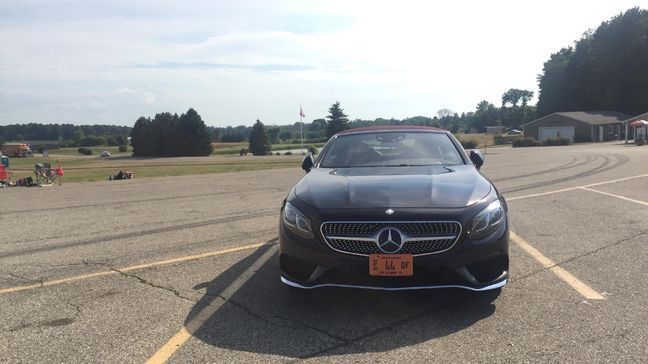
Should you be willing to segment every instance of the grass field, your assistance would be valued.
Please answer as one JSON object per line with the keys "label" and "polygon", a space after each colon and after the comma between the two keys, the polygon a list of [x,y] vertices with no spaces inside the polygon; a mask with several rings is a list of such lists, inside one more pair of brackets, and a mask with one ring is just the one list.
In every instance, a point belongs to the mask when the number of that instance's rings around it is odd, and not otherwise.
{"label": "grass field", "polygon": [[88,156],[73,155],[64,153],[50,153],[50,158],[35,157],[31,158],[11,158],[9,171],[13,173],[12,180],[33,175],[34,164],[43,162],[51,164],[54,169],[58,160],[65,172],[64,182],[82,182],[107,180],[109,175],[113,175],[121,170],[133,172],[136,178],[188,175],[197,175],[228,172],[284,168],[299,168],[303,156],[265,156],[257,157],[249,155],[245,157],[235,156],[220,156],[165,158],[136,158],[127,153],[114,153],[111,158],[100,158],[96,155]]}
{"label": "grass field", "polygon": [[[241,148],[247,148],[248,143],[214,143],[214,152],[211,156],[203,157],[155,158],[139,158],[131,156],[131,151],[120,153],[116,147],[92,147],[93,155],[88,156],[80,155],[76,148],[64,148],[50,152],[50,158],[43,158],[38,154],[32,158],[11,158],[9,171],[13,173],[12,180],[33,175],[34,164],[43,162],[51,164],[54,169],[59,160],[65,172],[64,182],[82,182],[107,180],[109,175],[115,175],[119,170],[133,172],[136,178],[140,178],[187,175],[199,175],[216,173],[284,168],[299,168],[303,156],[297,155],[246,156],[242,157],[238,155]],[[459,140],[476,140],[480,149],[487,143],[489,147],[494,144],[492,135],[480,134],[457,134]],[[300,144],[274,144],[271,149],[278,150],[295,149],[299,148]],[[111,152],[112,158],[100,158],[99,153],[105,150]],[[313,145],[320,148],[325,144],[321,143]]]}
{"label": "grass field", "polygon": [[477,143],[478,147],[483,148],[484,144],[490,146],[495,144],[493,135],[482,133],[479,134],[455,134],[455,137],[461,141],[469,141],[471,140]]}
{"label": "grass field", "polygon": [[[238,155],[241,149],[247,149],[249,145],[247,142],[243,142],[239,143],[212,143],[214,150],[212,154],[217,155]],[[293,149],[297,149],[302,146],[299,144],[290,144],[288,143],[284,144],[283,143],[270,145],[273,151],[280,150]],[[325,143],[317,143],[315,144],[304,144],[305,148],[312,145],[318,148],[323,147]]]}
{"label": "grass field", "polygon": [[[98,156],[102,151],[107,151],[111,153],[111,155],[122,154],[130,154],[133,149],[129,147],[127,153],[120,153],[118,150],[118,146],[101,146],[99,147],[84,147],[87,149],[91,149],[94,155]],[[73,148],[59,148],[61,149],[51,151],[50,154],[55,153],[53,154],[60,155],[79,155],[78,150],[79,148],[75,147]],[[34,153],[37,155],[40,153]]]}

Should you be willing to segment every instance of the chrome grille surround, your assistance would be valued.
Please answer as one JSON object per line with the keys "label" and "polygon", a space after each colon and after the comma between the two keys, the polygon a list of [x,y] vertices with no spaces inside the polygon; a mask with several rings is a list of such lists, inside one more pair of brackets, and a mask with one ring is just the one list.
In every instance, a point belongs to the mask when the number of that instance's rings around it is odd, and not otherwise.
{"label": "chrome grille surround", "polygon": [[378,234],[386,228],[394,228],[400,231],[403,236],[404,242],[397,254],[411,254],[415,256],[421,256],[441,253],[450,250],[457,242],[462,232],[462,225],[456,221],[333,221],[321,223],[320,231],[324,240],[331,249],[342,253],[363,256],[371,254],[384,254],[378,246]]}

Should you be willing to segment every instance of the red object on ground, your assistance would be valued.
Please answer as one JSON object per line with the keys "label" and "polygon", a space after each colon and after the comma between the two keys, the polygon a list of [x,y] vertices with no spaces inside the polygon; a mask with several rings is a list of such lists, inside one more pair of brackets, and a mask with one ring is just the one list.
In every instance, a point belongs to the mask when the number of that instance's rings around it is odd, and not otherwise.
{"label": "red object on ground", "polygon": [[0,164],[0,180],[7,180],[9,179],[9,175],[7,171],[6,172],[6,168],[4,165]]}

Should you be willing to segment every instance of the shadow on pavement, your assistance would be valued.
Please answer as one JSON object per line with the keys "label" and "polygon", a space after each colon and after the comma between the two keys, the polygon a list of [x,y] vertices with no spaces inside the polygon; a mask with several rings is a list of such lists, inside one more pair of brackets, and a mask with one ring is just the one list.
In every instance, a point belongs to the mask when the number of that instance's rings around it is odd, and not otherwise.
{"label": "shadow on pavement", "polygon": [[[206,293],[194,307],[185,321],[185,326],[196,338],[216,347],[233,350],[298,358],[313,357],[331,352],[339,354],[387,351],[428,341],[460,331],[493,314],[496,308],[493,302],[499,295],[499,291],[479,293],[456,289],[441,289],[425,291],[408,291],[394,292],[330,288],[314,290],[301,290],[289,287],[280,282],[276,246],[267,245],[262,247],[211,281],[197,285],[194,289],[206,288]],[[363,346],[360,340],[371,337],[375,340]]]}

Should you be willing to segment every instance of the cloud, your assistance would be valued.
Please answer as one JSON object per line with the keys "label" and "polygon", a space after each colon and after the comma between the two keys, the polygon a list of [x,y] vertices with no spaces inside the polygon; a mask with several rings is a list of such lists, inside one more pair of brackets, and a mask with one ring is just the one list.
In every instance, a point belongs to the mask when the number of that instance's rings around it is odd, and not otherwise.
{"label": "cloud", "polygon": [[134,90],[129,88],[122,88],[117,90],[117,93],[124,95],[135,95],[138,93]]}
{"label": "cloud", "polygon": [[213,69],[246,70],[250,70],[258,72],[295,71],[299,71],[312,70],[316,68],[315,66],[290,64],[226,64],[206,62],[183,62],[164,61],[151,64],[134,64],[130,66],[126,66],[126,68],[140,68],[163,69]]}
{"label": "cloud", "polygon": [[142,92],[142,94],[144,98],[145,103],[150,105],[151,104],[156,100],[155,96],[153,93],[144,91],[146,92]]}
{"label": "cloud", "polygon": [[141,97],[143,100],[145,104],[149,105],[153,103],[156,99],[155,95],[151,92],[147,91],[140,91],[129,88],[125,87],[127,88],[121,88],[117,90],[117,94],[122,95],[135,96],[139,98]]}
{"label": "cloud", "polygon": [[[536,91],[536,77],[549,55],[579,38],[585,30],[632,6],[637,0],[520,2],[512,0],[493,2],[458,0],[454,2],[411,1],[285,0],[199,0],[186,4],[168,0],[88,2],[83,0],[0,1],[0,37],[4,51],[0,53],[0,123],[59,120],[74,122],[97,122],[101,120],[130,124],[140,116],[166,111],[183,112],[192,106],[211,124],[252,123],[258,118],[270,124],[295,122],[295,105],[302,103],[313,117],[325,116],[332,101],[340,100],[351,118],[400,117],[433,114],[442,107],[469,112],[482,99],[498,104],[502,93],[512,87]],[[546,19],[558,25],[547,28]]]}

